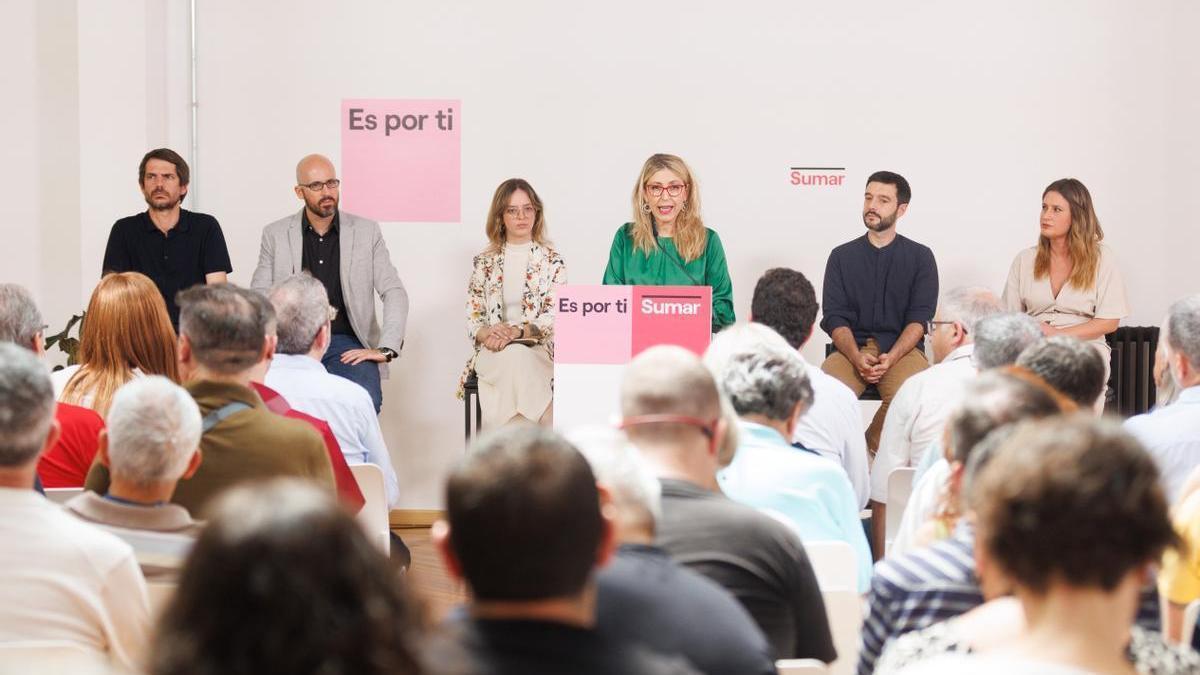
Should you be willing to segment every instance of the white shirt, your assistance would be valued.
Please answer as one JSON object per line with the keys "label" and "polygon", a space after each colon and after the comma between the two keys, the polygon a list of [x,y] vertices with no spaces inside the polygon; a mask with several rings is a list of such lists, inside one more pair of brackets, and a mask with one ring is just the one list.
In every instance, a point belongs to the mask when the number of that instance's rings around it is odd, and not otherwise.
{"label": "white shirt", "polygon": [[1141,441],[1159,466],[1169,503],[1176,503],[1186,480],[1194,468],[1200,465],[1200,384],[1182,390],[1174,403],[1148,413],[1128,418],[1123,427]]}
{"label": "white shirt", "polygon": [[962,398],[965,385],[978,374],[971,358],[974,345],[969,343],[956,348],[940,363],[912,376],[902,385],[892,401],[887,413],[881,435],[880,444],[871,473],[871,500],[886,504],[888,474],[895,468],[915,466],[928,446],[941,436],[946,420]]}
{"label": "white shirt", "polygon": [[511,324],[520,324],[523,316],[524,296],[526,285],[526,277],[532,245],[532,241],[524,244],[505,244],[504,251],[503,288],[504,308],[504,320]]}
{"label": "white shirt", "polygon": [[131,547],[117,538],[70,515],[31,489],[0,488],[0,599],[0,644],[33,642],[67,644],[97,655],[107,655],[114,665],[130,672],[138,672],[152,632],[146,586]]}
{"label": "white shirt", "polygon": [[398,481],[379,424],[371,397],[364,388],[350,380],[327,372],[320,362],[306,355],[276,354],[263,383],[281,394],[294,409],[326,421],[330,426],[346,459],[349,464],[373,463],[380,467],[384,475],[388,504],[393,507],[398,501],[399,493]]}
{"label": "white shirt", "polygon": [[[903,554],[920,547],[917,537],[918,532],[932,517],[937,507],[950,473],[949,463],[943,457],[934,463],[921,477],[914,486],[903,515],[902,520],[888,553],[889,557]],[[935,446],[940,450],[941,444]]]}
{"label": "white shirt", "polygon": [[869,497],[870,483],[866,442],[857,398],[845,384],[806,361],[806,371],[814,391],[814,404],[801,418],[791,440],[832,460],[844,468],[854,490],[860,508],[865,506]]}

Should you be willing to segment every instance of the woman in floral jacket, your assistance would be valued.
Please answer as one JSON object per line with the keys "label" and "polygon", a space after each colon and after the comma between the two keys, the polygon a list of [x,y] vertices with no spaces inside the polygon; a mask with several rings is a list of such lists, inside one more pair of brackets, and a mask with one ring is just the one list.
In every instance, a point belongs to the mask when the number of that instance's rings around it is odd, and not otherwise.
{"label": "woman in floral jacket", "polygon": [[555,287],[567,281],[566,267],[561,256],[551,248],[545,237],[545,222],[542,202],[531,186],[523,179],[508,179],[496,189],[487,218],[488,249],[474,257],[474,267],[468,287],[467,310],[467,331],[475,350],[460,379],[458,397],[463,397],[463,385],[472,370],[477,374],[483,427],[490,428],[512,421],[527,420],[549,425],[552,413],[553,314]]}

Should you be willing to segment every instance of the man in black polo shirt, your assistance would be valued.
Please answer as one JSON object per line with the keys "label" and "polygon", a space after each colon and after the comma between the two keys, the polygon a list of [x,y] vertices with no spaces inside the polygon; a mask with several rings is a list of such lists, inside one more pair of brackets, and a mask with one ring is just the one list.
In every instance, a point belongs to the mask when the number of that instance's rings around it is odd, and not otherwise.
{"label": "man in black polo shirt", "polygon": [[906,178],[888,171],[877,171],[867,179],[862,219],[867,231],[865,235],[835,248],[829,256],[824,276],[822,329],[830,336],[836,349],[822,365],[822,370],[846,384],[858,396],[872,383],[878,388],[882,403],[866,432],[867,445],[872,456],[878,448],[881,431],[889,404],[905,379],[929,366],[922,347],[926,323],[934,318],[938,297],[938,273],[932,250],[895,232],[895,223],[906,212],[912,193]]}
{"label": "man in black polo shirt", "polygon": [[837,657],[821,591],[800,539],[789,527],[772,517],[726,497],[718,487],[719,449],[727,430],[721,414],[720,396],[712,375],[694,354],[676,346],[655,346],[638,355],[627,367],[621,386],[622,427],[658,475],[662,488],[662,519],[657,525],[656,542],[674,561],[706,577],[727,590],[742,604],[766,637],[775,659],[814,658],[831,664]]}
{"label": "man in black polo shirt", "polygon": [[102,266],[102,273],[134,271],[146,275],[155,283],[164,299],[172,324],[178,327],[179,312],[174,298],[177,292],[198,284],[225,282],[232,269],[223,234],[217,220],[210,215],[184,210],[179,206],[186,195],[190,177],[189,167],[181,156],[166,147],[147,152],[139,166],[139,183],[149,208],[144,212],[118,220],[111,229]]}
{"label": "man in black polo shirt", "polygon": [[451,634],[474,664],[466,671],[480,675],[599,674],[647,675],[696,673],[681,657],[667,658],[635,643],[610,638],[595,630],[596,567],[605,563],[614,552],[612,524],[602,515],[600,491],[586,460],[572,445],[550,429],[530,425],[504,427],[481,439],[446,482],[446,520],[435,523],[431,535],[452,576],[466,581],[471,597],[466,614],[451,619]]}

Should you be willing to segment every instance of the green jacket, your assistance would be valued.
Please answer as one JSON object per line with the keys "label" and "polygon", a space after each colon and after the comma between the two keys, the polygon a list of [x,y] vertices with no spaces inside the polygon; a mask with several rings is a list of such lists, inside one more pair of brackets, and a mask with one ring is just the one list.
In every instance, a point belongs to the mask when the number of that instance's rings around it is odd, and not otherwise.
{"label": "green jacket", "polygon": [[712,287],[712,328],[714,332],[736,322],[732,294],[732,285],[727,268],[725,255],[720,238],[711,228],[705,228],[707,236],[705,249],[697,259],[685,263],[676,248],[672,238],[659,236],[659,248],[648,253],[635,250],[631,234],[633,223],[627,223],[616,231],[603,279],[605,285],[683,286],[704,285]]}

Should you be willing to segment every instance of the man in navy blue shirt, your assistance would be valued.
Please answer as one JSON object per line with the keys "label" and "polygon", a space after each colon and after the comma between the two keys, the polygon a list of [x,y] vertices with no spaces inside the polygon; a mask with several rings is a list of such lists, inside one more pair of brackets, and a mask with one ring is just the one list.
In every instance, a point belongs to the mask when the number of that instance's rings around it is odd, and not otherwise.
{"label": "man in navy blue shirt", "polygon": [[214,216],[183,210],[180,205],[188,190],[190,172],[186,161],[174,151],[160,147],[147,153],[139,165],[139,183],[148,206],[147,211],[117,220],[111,229],[102,266],[102,274],[113,272],[138,272],[150,278],[163,296],[172,324],[178,327],[179,310],[175,302],[176,293],[198,284],[225,282],[232,268],[221,228]]}
{"label": "man in navy blue shirt", "polygon": [[891,400],[907,378],[929,366],[922,347],[926,324],[934,318],[938,295],[938,274],[932,250],[895,232],[896,221],[905,214],[912,192],[904,176],[881,170],[867,178],[862,219],[868,233],[833,249],[827,262],[823,288],[824,317],[820,327],[829,334],[836,349],[825,361],[821,368],[860,396],[868,385],[876,385],[883,402],[865,433],[870,453],[877,451],[884,418]]}

